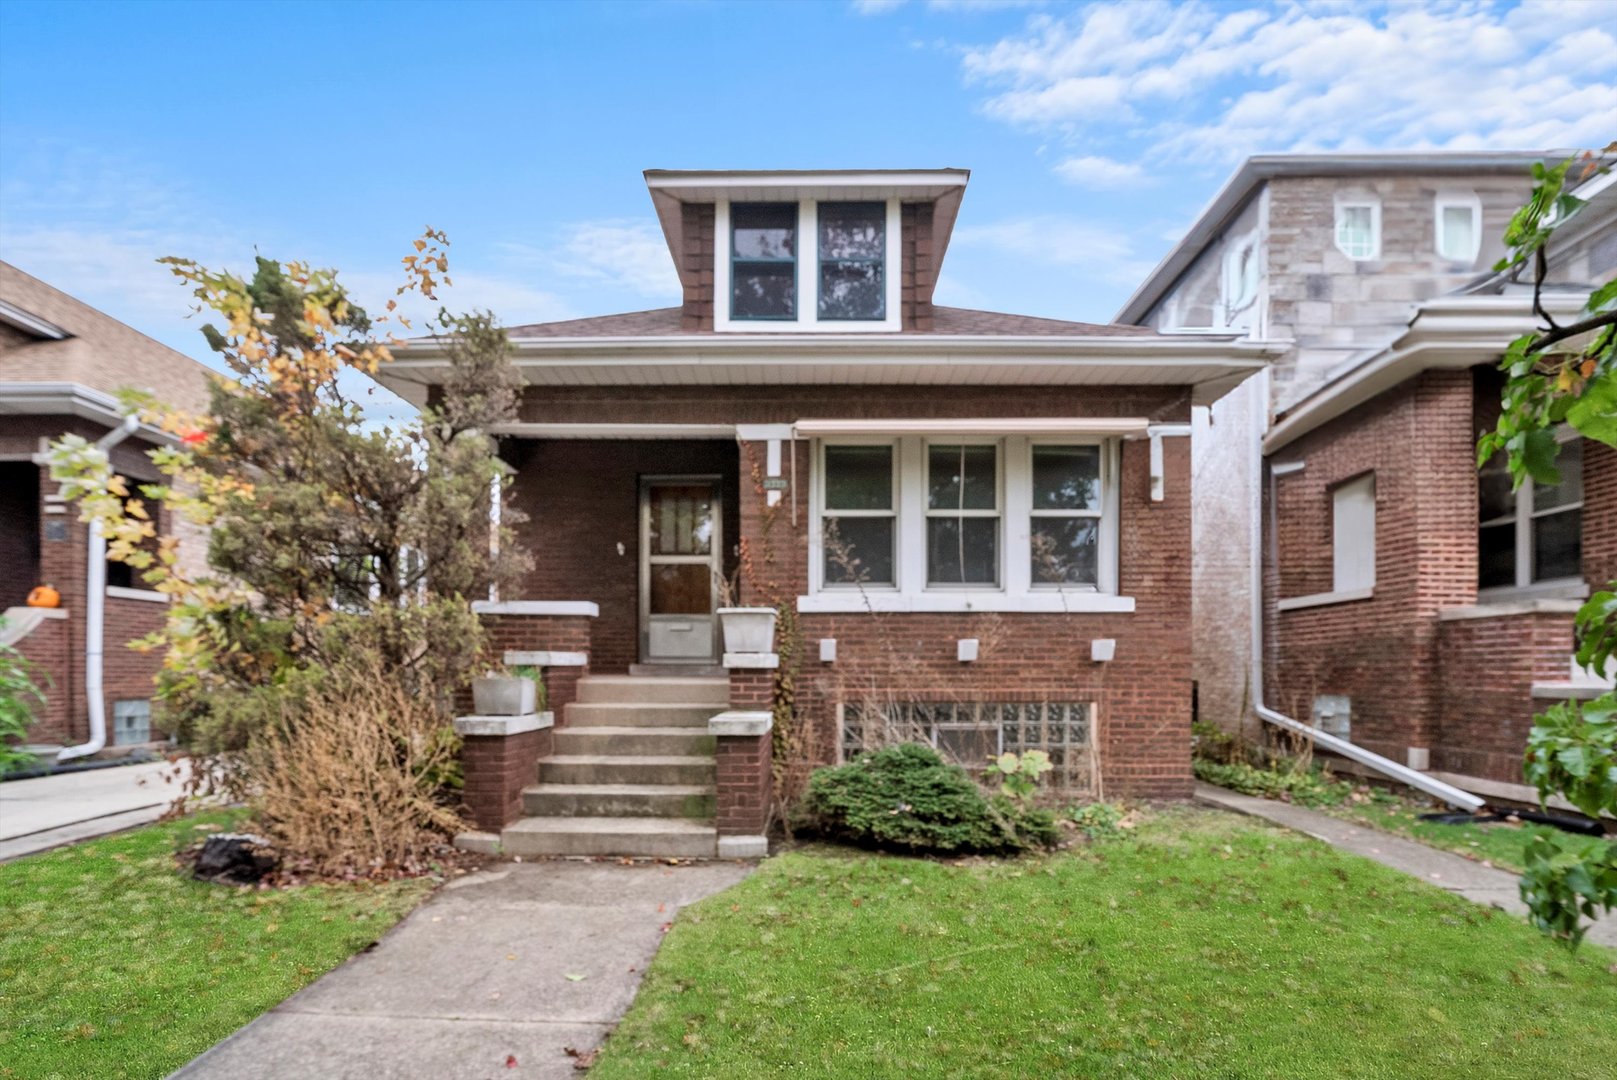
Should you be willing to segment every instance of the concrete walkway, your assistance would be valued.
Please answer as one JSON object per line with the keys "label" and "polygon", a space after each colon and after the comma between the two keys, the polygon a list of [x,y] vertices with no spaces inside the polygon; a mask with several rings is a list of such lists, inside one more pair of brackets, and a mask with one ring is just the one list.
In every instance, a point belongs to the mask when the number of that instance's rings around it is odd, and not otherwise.
{"label": "concrete walkway", "polygon": [[566,1047],[585,1052],[598,1047],[628,1007],[668,924],[681,907],[739,882],[751,872],[751,864],[709,863],[679,866],[565,861],[502,865],[451,883],[389,933],[377,946],[315,982],[173,1074],[190,1080],[318,1077],[327,1080],[558,1078],[578,1076]]}
{"label": "concrete walkway", "polygon": [[179,781],[164,782],[174,771],[174,765],[163,760],[157,762],[82,771],[0,783],[0,861],[155,821],[180,793]]}
{"label": "concrete walkway", "polygon": [[[1310,836],[1332,846],[1368,858],[1479,903],[1525,917],[1528,910],[1520,898],[1517,875],[1383,831],[1355,825],[1297,805],[1237,793],[1203,783],[1196,784],[1196,801],[1231,811],[1258,817]],[[1617,948],[1617,918],[1609,916],[1595,922],[1583,940]]]}

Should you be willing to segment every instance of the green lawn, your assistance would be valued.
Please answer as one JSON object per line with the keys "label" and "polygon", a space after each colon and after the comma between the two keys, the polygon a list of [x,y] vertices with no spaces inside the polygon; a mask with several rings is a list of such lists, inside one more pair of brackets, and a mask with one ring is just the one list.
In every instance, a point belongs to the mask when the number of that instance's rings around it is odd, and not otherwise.
{"label": "green lawn", "polygon": [[260,891],[193,882],[176,869],[172,857],[178,848],[237,819],[239,815],[215,813],[121,834],[0,865],[0,1077],[161,1077],[373,941],[416,904],[430,887],[428,880]]}
{"label": "green lawn", "polygon": [[1591,946],[1572,956],[1515,919],[1465,902],[1373,863],[1248,819],[1188,809],[1151,813],[1129,839],[1021,862],[941,863],[811,847],[768,860],[748,882],[683,911],[590,1080],[654,1076],[1223,1077],[1609,1077],[1617,1054],[1617,954]]}
{"label": "green lawn", "polygon": [[1323,812],[1347,821],[1388,831],[1516,873],[1524,871],[1523,850],[1531,835],[1558,833],[1552,826],[1525,823],[1515,825],[1507,823],[1448,825],[1422,821],[1419,815],[1436,811],[1440,807],[1419,805],[1400,798],[1390,797],[1361,803],[1322,807]]}

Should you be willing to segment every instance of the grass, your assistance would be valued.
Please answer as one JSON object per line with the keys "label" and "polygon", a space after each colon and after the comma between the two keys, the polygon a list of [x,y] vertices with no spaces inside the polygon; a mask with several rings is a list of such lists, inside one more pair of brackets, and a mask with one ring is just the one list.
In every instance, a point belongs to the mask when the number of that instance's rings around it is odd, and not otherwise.
{"label": "grass", "polygon": [[770,859],[746,882],[681,913],[631,1010],[606,1046],[590,1080],[650,1077],[1080,1076],[1089,1077],[1607,1077],[1617,1054],[1617,976],[1607,970],[1617,955],[1591,946],[1571,955],[1519,921],[1294,834],[1218,812],[1183,809],[1149,814],[1129,839],[1023,861],[943,863],[812,847]]}
{"label": "grass", "polygon": [[1345,803],[1320,810],[1343,820],[1387,831],[1515,873],[1524,872],[1523,849],[1533,835],[1552,835],[1559,831],[1550,826],[1524,822],[1520,824],[1500,823],[1448,825],[1420,820],[1420,815],[1442,809],[1433,805],[1421,805],[1389,794],[1360,803]]}
{"label": "grass", "polygon": [[157,1077],[165,1075],[376,939],[420,900],[431,885],[426,879],[342,886],[312,886],[262,891],[194,882],[173,865],[175,850],[239,819],[239,814],[216,812],[59,849],[0,866],[0,1078]]}

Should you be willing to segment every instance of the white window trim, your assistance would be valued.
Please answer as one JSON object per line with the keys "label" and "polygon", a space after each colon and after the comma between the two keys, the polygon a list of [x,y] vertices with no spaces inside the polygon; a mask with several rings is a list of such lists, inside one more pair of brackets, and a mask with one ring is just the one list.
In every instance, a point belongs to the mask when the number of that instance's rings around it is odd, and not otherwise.
{"label": "white window trim", "polygon": [[169,595],[159,591],[139,588],[109,585],[105,587],[105,596],[112,598],[160,603],[169,603]]}
{"label": "white window trim", "polygon": [[[1474,263],[1480,253],[1482,214],[1481,199],[1473,193],[1457,194],[1438,194],[1434,201],[1434,252],[1441,259],[1452,262]],[[1444,211],[1452,206],[1470,210],[1472,218],[1472,243],[1469,253],[1459,256],[1451,256],[1445,252],[1445,230]]]}
{"label": "white window trim", "polygon": [[[1233,328],[1238,316],[1251,310],[1257,304],[1262,287],[1263,274],[1259,259],[1258,235],[1255,230],[1231,243],[1223,255],[1220,271],[1220,298],[1219,325],[1223,328]],[[1240,288],[1243,280],[1240,269],[1242,255],[1249,252],[1252,270],[1252,293],[1245,298],[1245,302],[1237,305],[1236,289]]]}
{"label": "white window trim", "polygon": [[[1532,581],[1533,555],[1533,521],[1538,517],[1583,510],[1584,500],[1543,510],[1535,510],[1533,506],[1534,484],[1531,476],[1526,476],[1514,494],[1515,504],[1511,515],[1478,522],[1478,533],[1482,527],[1509,524],[1513,529],[1515,582],[1509,585],[1483,587],[1478,590],[1478,601],[1495,601],[1529,597],[1580,598],[1588,596],[1588,586],[1582,575]],[[1581,436],[1567,424],[1556,429],[1557,443],[1566,444]]]}
{"label": "white window trim", "polygon": [[[825,200],[830,201],[882,201],[887,205],[884,280],[886,291],[886,317],[881,320],[818,320],[819,259],[818,254],[818,199],[798,200],[797,273],[797,320],[764,320],[732,319],[730,310],[731,262],[730,200],[718,200],[715,205],[714,249],[714,328],[716,332],[777,333],[849,333],[879,331],[898,331],[902,329],[901,204],[897,197],[884,200]],[[738,202],[785,201],[791,200],[734,200]]]}
{"label": "white window trim", "polygon": [[[1117,438],[1009,436],[978,440],[955,436],[906,435],[894,438],[845,436],[815,440],[809,484],[809,592],[797,600],[800,613],[899,612],[1043,612],[1058,613],[1133,612],[1136,600],[1119,594],[1120,442]],[[1001,504],[1000,586],[927,586],[926,549],[927,492],[925,483],[926,447],[929,442],[953,445],[972,441],[999,443],[1002,492]],[[824,580],[823,508],[824,446],[849,444],[883,444],[895,446],[897,541],[893,586],[827,585]],[[1031,583],[1032,449],[1033,444],[1101,446],[1102,506],[1096,588]]]}
{"label": "white window trim", "polygon": [[[1373,261],[1381,258],[1382,244],[1382,208],[1379,198],[1364,196],[1336,198],[1332,229],[1333,243],[1339,252],[1353,261]],[[1371,253],[1360,255],[1351,254],[1342,247],[1341,228],[1344,211],[1351,208],[1368,208],[1371,212]]]}
{"label": "white window trim", "polygon": [[[813,508],[813,527],[810,541],[811,559],[811,576],[815,582],[815,591],[857,593],[862,590],[872,592],[894,592],[901,588],[905,572],[900,524],[902,515],[902,448],[898,439],[875,436],[851,436],[832,440],[821,440],[814,443],[812,459],[814,464],[811,474],[811,496]],[[823,521],[827,517],[889,518],[894,521],[893,583],[824,583]],[[828,511],[824,504],[825,449],[832,445],[888,446],[892,448],[891,463],[892,506],[890,510],[844,510]]]}

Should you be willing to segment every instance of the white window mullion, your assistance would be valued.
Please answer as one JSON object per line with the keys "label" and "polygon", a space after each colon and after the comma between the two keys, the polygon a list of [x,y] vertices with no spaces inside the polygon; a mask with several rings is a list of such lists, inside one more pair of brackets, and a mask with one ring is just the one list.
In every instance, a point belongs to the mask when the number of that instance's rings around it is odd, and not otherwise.
{"label": "white window mullion", "polygon": [[1001,579],[1007,592],[1017,594],[1029,591],[1031,584],[1031,518],[1032,500],[1031,441],[1026,437],[1010,437],[1005,440],[1003,506],[1005,512],[1001,558]]}
{"label": "white window mullion", "polygon": [[1523,480],[1516,493],[1515,569],[1516,586],[1524,588],[1532,584],[1533,552],[1532,535],[1533,483],[1530,477]]}
{"label": "white window mullion", "polygon": [[1121,448],[1119,441],[1114,439],[1102,443],[1102,517],[1100,525],[1097,582],[1098,591],[1111,594],[1119,593],[1120,462]]}
{"label": "white window mullion", "polygon": [[923,441],[920,436],[906,436],[898,440],[899,497],[898,502],[899,561],[896,570],[899,590],[905,592],[920,592],[925,588],[927,571],[926,560],[926,526],[925,455]]}

